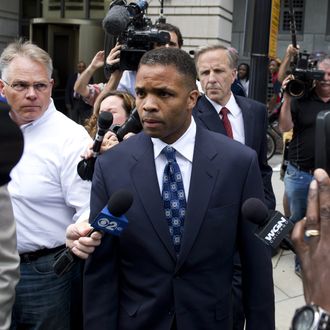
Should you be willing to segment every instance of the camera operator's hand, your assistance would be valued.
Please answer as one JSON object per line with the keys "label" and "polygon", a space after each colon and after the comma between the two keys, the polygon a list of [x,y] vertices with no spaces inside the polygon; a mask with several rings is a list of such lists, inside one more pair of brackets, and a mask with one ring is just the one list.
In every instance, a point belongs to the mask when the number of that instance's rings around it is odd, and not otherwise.
{"label": "camera operator's hand", "polygon": [[298,255],[301,261],[302,269],[302,275],[305,299],[308,304],[313,303],[330,312],[330,219],[330,179],[326,172],[322,169],[317,169],[314,173],[315,178],[312,182],[309,189],[307,209],[306,217],[295,225],[292,236],[293,242]]}
{"label": "camera operator's hand", "polygon": [[[114,146],[119,143],[119,142],[114,132],[108,131],[104,136],[101,146],[100,153],[101,154],[108,150]],[[91,158],[93,155],[93,145],[94,141],[90,142],[85,153],[82,155],[81,156],[82,158],[87,159]]]}
{"label": "camera operator's hand", "polygon": [[283,82],[286,77],[287,77],[288,73],[289,70],[290,72],[290,65],[296,55],[298,55],[299,51],[299,47],[298,45],[296,49],[292,44],[289,44],[286,50],[286,52],[279,69],[278,74],[278,81]]}
{"label": "camera operator's hand", "polygon": [[118,43],[117,43],[115,47],[112,48],[106,60],[107,64],[110,66],[110,70],[111,74],[109,80],[105,86],[104,91],[105,92],[118,89],[117,88],[119,83],[122,76],[123,72],[119,67],[120,57],[120,51],[122,46]]}
{"label": "camera operator's hand", "polygon": [[283,96],[283,99],[279,116],[278,124],[279,122],[279,128],[282,133],[290,131],[293,127],[293,122],[291,112],[291,96],[286,92],[287,84],[293,79],[294,79],[293,75],[288,75],[284,80],[281,88]]}
{"label": "camera operator's hand", "polygon": [[287,48],[286,53],[290,58],[292,60],[294,56],[298,55],[299,51],[299,46],[298,44],[296,49],[292,44],[289,44]]}
{"label": "camera operator's hand", "polygon": [[294,76],[291,74],[289,75],[284,79],[281,87],[281,91],[283,95],[284,98],[290,98],[291,100],[291,97],[289,93],[287,91],[287,85],[290,81],[294,79]]}
{"label": "camera operator's hand", "polygon": [[120,51],[122,46],[118,43],[117,43],[111,50],[108,56],[107,55],[106,63],[111,66],[119,64],[120,58]]}

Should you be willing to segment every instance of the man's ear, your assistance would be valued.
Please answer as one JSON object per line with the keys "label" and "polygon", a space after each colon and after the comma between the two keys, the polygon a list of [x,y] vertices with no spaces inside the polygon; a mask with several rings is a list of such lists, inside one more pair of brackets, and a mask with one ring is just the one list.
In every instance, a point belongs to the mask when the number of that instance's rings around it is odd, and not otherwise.
{"label": "man's ear", "polygon": [[5,85],[4,83],[0,78],[0,93],[2,97],[5,97],[5,91],[4,93],[5,87],[4,89]]}
{"label": "man's ear", "polygon": [[232,72],[232,84],[234,82],[237,77],[237,69],[233,69]]}
{"label": "man's ear", "polygon": [[193,89],[195,90],[190,91],[188,99],[188,105],[189,109],[192,109],[196,104],[198,97],[200,94],[198,90],[197,89]]}

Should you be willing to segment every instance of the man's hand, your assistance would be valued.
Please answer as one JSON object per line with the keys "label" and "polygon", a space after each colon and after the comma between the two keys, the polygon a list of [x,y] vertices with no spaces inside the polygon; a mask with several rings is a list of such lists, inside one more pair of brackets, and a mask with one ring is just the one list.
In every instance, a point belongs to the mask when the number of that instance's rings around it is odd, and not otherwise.
{"label": "man's hand", "polygon": [[[110,131],[108,131],[104,136],[101,146],[100,152],[101,154],[108,150],[114,146],[119,143],[116,134]],[[93,141],[88,144],[86,152],[80,156],[85,159],[91,158],[93,155],[93,144],[94,142]]]}
{"label": "man's hand", "polygon": [[69,247],[74,254],[83,259],[87,259],[90,254],[94,252],[96,246],[100,246],[102,235],[100,232],[93,232],[90,237],[86,237],[90,232],[93,228],[86,222],[81,222],[79,223],[75,223],[68,226],[66,232],[66,246]]}
{"label": "man's hand", "polygon": [[292,44],[289,44],[287,48],[286,52],[290,58],[292,58],[297,55],[298,55],[299,51],[299,47],[298,44],[296,49]]}
{"label": "man's hand", "polygon": [[326,172],[321,169],[317,169],[314,173],[315,178],[311,183],[308,196],[308,201],[306,217],[295,225],[292,236],[293,241],[298,255],[301,261],[304,292],[306,302],[315,304],[330,312],[330,219],[330,179]]}
{"label": "man's hand", "polygon": [[97,52],[93,59],[92,60],[90,64],[90,68],[91,66],[94,71],[95,71],[100,68],[104,65],[104,58],[105,54],[104,50]]}
{"label": "man's hand", "polygon": [[287,91],[287,86],[290,81],[294,80],[294,76],[291,74],[289,75],[284,79],[282,83],[281,90],[283,94],[284,97],[290,97],[290,95]]}
{"label": "man's hand", "polygon": [[120,59],[120,54],[121,46],[118,42],[111,50],[108,56],[107,55],[106,63],[111,66],[112,66],[119,63]]}

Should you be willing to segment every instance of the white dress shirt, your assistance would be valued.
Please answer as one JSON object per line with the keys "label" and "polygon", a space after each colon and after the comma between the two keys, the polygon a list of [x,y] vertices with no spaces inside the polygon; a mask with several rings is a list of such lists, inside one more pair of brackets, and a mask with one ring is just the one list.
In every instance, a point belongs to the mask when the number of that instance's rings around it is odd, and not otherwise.
{"label": "white dress shirt", "polygon": [[232,92],[229,100],[226,105],[221,105],[213,101],[206,96],[206,97],[210,102],[213,106],[218,115],[223,107],[225,107],[229,110],[228,117],[232,127],[233,135],[234,140],[241,142],[242,144],[246,144],[245,143],[244,122],[242,112],[236,101],[234,96]]}
{"label": "white dress shirt", "polygon": [[65,233],[67,226],[75,221],[80,217],[87,217],[89,212],[89,204],[91,183],[81,179],[77,173],[77,164],[91,139],[85,129],[55,109],[52,100],[49,107],[40,118],[31,123],[20,126],[24,136],[24,151],[21,159],[11,172],[11,181],[8,187],[12,199],[14,215],[16,220],[18,249],[19,253],[32,252],[40,249],[56,247],[65,243]]}
{"label": "white dress shirt", "polygon": [[[190,184],[191,174],[196,132],[196,125],[194,120],[192,117],[191,123],[189,127],[185,133],[176,141],[171,145],[176,151],[176,159],[181,171],[185,193],[186,199],[188,201],[189,190]],[[154,150],[155,164],[160,191],[162,194],[163,182],[163,175],[165,167],[167,163],[166,156],[161,152],[167,144],[161,140],[156,138],[152,138]]]}
{"label": "white dress shirt", "polygon": [[241,84],[245,92],[246,96],[247,97],[248,97],[249,85],[249,80],[243,79],[238,81],[241,83]]}
{"label": "white dress shirt", "polygon": [[133,71],[125,70],[118,85],[117,90],[129,93],[133,96],[135,97],[136,95],[135,91],[136,75],[136,71]]}

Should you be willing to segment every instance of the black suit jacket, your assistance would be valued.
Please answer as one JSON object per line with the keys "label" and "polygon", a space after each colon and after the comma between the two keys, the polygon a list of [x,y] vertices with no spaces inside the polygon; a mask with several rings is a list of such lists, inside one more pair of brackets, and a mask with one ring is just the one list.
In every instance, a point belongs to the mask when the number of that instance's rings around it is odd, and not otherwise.
{"label": "black suit jacket", "polygon": [[10,181],[10,177],[9,174],[12,169],[18,162],[23,152],[23,145],[24,145],[22,133],[20,129],[12,120],[9,115],[10,108],[6,103],[0,102],[0,186]]}
{"label": "black suit jacket", "polygon": [[[76,72],[69,76],[69,77],[66,84],[65,93],[65,103],[66,105],[70,105],[72,109],[74,106],[74,85],[77,79],[78,75],[78,73]],[[93,78],[92,76],[88,84],[93,84]]]}
{"label": "black suit jacket", "polygon": [[243,287],[247,329],[274,329],[274,300],[270,251],[253,233],[255,226],[241,218],[241,204],[249,197],[263,198],[262,181],[255,152],[239,143],[219,134],[197,127],[189,194],[181,253],[177,260],[170,236],[156,174],[152,140],[142,132],[119,144],[98,158],[94,173],[91,198],[91,220],[95,217],[106,204],[112,193],[123,188],[128,189],[133,193],[134,201],[126,215],[130,223],[120,237],[105,235],[101,244],[87,260],[84,278],[84,325],[86,330],[118,329],[123,330],[151,329],[156,330],[169,330],[175,314],[177,330],[227,330],[231,329],[231,293],[233,270],[233,257],[237,246],[241,255],[243,272]]}
{"label": "black suit jacket", "polygon": [[[67,107],[69,117],[76,122],[84,126],[86,121],[91,115],[94,108],[88,104],[80,97],[74,98],[74,85],[78,77],[78,73],[74,73],[74,74],[70,76],[67,82],[65,92],[65,103]],[[93,78],[90,78],[89,84],[93,84]]]}
{"label": "black suit jacket", "polygon": [[[255,150],[258,156],[259,167],[262,175],[266,203],[269,209],[275,209],[276,203],[271,181],[272,173],[272,168],[268,165],[267,158],[267,140],[266,136],[268,121],[267,109],[264,104],[261,103],[248,98],[234,95],[237,103],[242,112],[244,124],[245,144]],[[193,115],[197,124],[199,124],[212,131],[227,135],[223,125],[223,124],[213,106],[203,94],[199,99],[193,110]]]}

